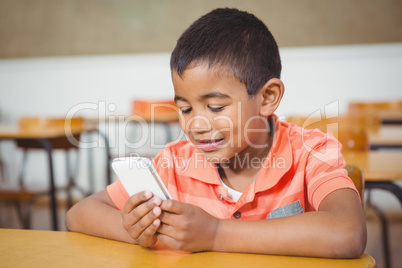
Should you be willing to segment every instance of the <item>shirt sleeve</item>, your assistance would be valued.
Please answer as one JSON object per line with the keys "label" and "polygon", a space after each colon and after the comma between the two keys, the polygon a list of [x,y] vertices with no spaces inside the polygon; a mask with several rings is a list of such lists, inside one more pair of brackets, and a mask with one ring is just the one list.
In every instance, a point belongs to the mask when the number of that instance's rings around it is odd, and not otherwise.
{"label": "shirt sleeve", "polygon": [[115,205],[119,210],[122,210],[125,204],[129,198],[130,197],[126,190],[118,178],[116,181],[109,185],[108,185],[106,189],[109,196]]}
{"label": "shirt sleeve", "polygon": [[317,210],[325,197],[336,190],[346,188],[353,189],[359,196],[359,194],[352,180],[348,176],[347,171],[345,168],[345,160],[341,153],[342,145],[331,135],[321,133],[319,137],[317,133],[313,133],[313,140],[315,144],[309,152],[306,168],[306,178],[308,190],[308,202]]}

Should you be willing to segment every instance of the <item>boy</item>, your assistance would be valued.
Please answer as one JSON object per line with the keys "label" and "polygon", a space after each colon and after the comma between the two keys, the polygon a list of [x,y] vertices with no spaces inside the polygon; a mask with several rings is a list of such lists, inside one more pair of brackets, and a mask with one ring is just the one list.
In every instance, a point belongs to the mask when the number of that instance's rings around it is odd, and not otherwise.
{"label": "boy", "polygon": [[155,166],[174,200],[163,201],[146,191],[129,197],[118,179],[106,189],[79,202],[67,214],[66,226],[70,230],[151,247],[159,240],[173,248],[189,251],[221,251],[337,258],[357,258],[364,252],[366,241],[366,231],[364,215],[358,194],[344,167],[345,163],[336,140],[316,130],[308,131],[291,124],[279,122],[274,113],[283,95],[284,86],[280,79],[281,65],[277,44],[266,26],[253,15],[234,9],[216,9],[197,20],[181,36],[171,56],[172,79],[175,91],[175,100],[180,112],[180,126],[190,141],[181,141],[169,144],[154,159]]}

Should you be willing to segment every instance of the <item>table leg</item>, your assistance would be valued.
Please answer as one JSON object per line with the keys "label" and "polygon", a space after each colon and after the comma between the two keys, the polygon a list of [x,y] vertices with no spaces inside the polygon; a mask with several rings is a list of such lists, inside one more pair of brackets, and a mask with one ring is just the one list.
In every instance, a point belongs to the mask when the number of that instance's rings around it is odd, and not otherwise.
{"label": "table leg", "polygon": [[50,188],[50,196],[51,200],[50,207],[51,211],[52,219],[53,230],[56,231],[58,230],[58,226],[57,207],[56,192],[55,181],[53,164],[52,153],[52,148],[48,140],[46,139],[38,139],[39,142],[43,147],[46,151],[48,159],[49,167]]}

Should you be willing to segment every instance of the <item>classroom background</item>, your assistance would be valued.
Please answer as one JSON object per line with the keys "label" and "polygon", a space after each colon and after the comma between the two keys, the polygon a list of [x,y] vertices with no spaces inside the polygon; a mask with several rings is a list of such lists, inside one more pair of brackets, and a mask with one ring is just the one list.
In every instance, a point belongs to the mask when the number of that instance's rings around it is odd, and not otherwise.
{"label": "classroom background", "polygon": [[[133,101],[148,100],[162,101],[172,99],[173,93],[169,65],[170,54],[180,34],[197,18],[215,8],[222,7],[233,7],[251,12],[264,21],[278,42],[283,66],[282,79],[285,85],[285,94],[277,114],[282,121],[293,115],[309,116],[317,113],[324,117],[332,117],[347,114],[350,101],[381,101],[402,100],[402,2],[395,0],[341,0],[337,1],[325,0],[251,0],[247,1],[235,0],[152,0],[148,1],[134,0],[119,1],[97,0],[90,1],[70,0],[1,0],[0,5],[0,125],[17,125],[20,118],[28,116],[49,117],[83,116],[92,120],[128,116],[133,112]],[[111,155],[115,157],[135,153],[150,155],[156,154],[165,143],[164,126],[157,125],[141,148],[129,148],[130,135],[138,137],[144,129],[114,120],[97,120],[97,127],[108,136]],[[105,150],[102,138],[98,136],[94,148],[83,150],[78,166],[77,182],[82,188],[97,192],[105,187]],[[3,180],[14,180],[18,175],[22,154],[13,141],[3,139],[0,143],[0,154]],[[401,238],[402,232],[401,208],[396,198],[383,191],[374,191],[371,198],[392,219],[391,230]],[[36,185],[47,185],[46,154],[34,151],[30,157],[26,170],[26,181]],[[377,237],[375,219],[369,215],[368,219],[374,233],[370,238],[367,250],[377,261],[377,267],[381,267],[382,255]],[[67,180],[63,154],[55,152],[54,156],[56,185],[64,185]],[[391,242],[393,265],[402,265],[402,260],[397,260],[396,252],[402,249],[401,243]],[[0,227],[7,227],[9,218],[17,216],[11,212],[5,214],[1,212]],[[177,125],[171,124],[172,139],[183,138]],[[38,221],[33,221],[33,228],[48,228]],[[87,179],[88,173],[95,178],[94,185],[90,186]],[[77,199],[83,197],[77,191],[73,196]],[[96,168],[89,172],[89,161]],[[37,210],[43,209],[44,205],[38,204]]]}

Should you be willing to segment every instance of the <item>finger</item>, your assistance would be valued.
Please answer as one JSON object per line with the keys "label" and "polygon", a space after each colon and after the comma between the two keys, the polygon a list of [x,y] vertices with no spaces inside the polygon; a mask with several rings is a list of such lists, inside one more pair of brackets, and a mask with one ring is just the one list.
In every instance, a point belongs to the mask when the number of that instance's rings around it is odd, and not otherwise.
{"label": "finger", "polygon": [[138,236],[156,220],[160,221],[158,218],[160,215],[162,211],[161,210],[159,207],[155,207],[137,222],[134,226],[137,229],[142,231],[138,234]]}
{"label": "finger", "polygon": [[177,240],[169,236],[162,234],[158,234],[157,237],[157,239],[165,244],[170,247],[174,249],[182,249],[184,245],[183,242]]}
{"label": "finger", "polygon": [[[156,218],[149,224],[147,228],[143,230],[143,231],[139,236],[137,240],[138,243],[143,246],[148,247],[153,245],[156,241],[156,236],[155,236],[161,224],[161,223],[160,219]],[[156,207],[155,209],[161,209],[157,207]]]}
{"label": "finger", "polygon": [[175,233],[176,235],[177,233],[174,227],[171,225],[164,223],[161,219],[161,223],[157,231],[160,235],[161,234],[171,237],[175,237]]}
{"label": "finger", "polygon": [[145,191],[135,194],[128,199],[124,206],[122,210],[122,213],[128,214],[131,211],[136,207],[142,203],[152,198],[153,195],[152,192],[148,191]]}
{"label": "finger", "polygon": [[168,225],[175,226],[178,220],[179,221],[180,221],[179,216],[180,215],[172,213],[165,211],[163,211],[160,217],[159,217],[162,223]]}
{"label": "finger", "polygon": [[[160,224],[160,220],[157,218],[159,217],[161,213],[161,209],[158,207],[154,207],[150,212],[140,219],[133,225],[128,228],[127,228],[131,236],[138,242],[142,240],[148,239],[154,235]],[[153,228],[152,226],[153,224],[157,225]],[[151,228],[148,232],[147,229],[151,227]],[[142,237],[143,233],[146,236]]]}
{"label": "finger", "polygon": [[161,204],[161,200],[159,197],[155,197],[150,200],[143,203],[132,209],[129,213],[125,214],[122,211],[123,218],[123,222],[124,226],[126,229],[131,228],[132,225],[136,224],[146,215],[153,209]]}
{"label": "finger", "polygon": [[178,214],[182,214],[185,209],[185,208],[189,205],[175,200],[164,200],[161,205],[161,209],[168,212]]}

